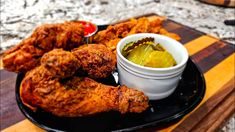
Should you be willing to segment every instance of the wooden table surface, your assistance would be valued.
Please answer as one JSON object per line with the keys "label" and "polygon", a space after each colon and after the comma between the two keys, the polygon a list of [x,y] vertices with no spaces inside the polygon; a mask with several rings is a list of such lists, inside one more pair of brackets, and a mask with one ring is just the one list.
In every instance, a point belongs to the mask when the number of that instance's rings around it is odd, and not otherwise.
{"label": "wooden table surface", "polygon": [[[180,24],[170,20],[166,20],[164,27],[168,30],[175,33],[179,34],[182,38],[181,42],[187,49],[189,53],[191,58],[196,64],[204,74],[206,85],[206,91],[205,96],[200,104],[191,112],[179,121],[160,129],[154,128],[146,129],[142,131],[180,131],[178,132],[187,131],[213,131],[218,129],[224,122],[227,118],[231,116],[235,111],[235,78],[235,56],[234,49],[235,51],[235,46],[226,42],[220,40],[211,36],[195,30],[189,27]],[[0,86],[0,103],[1,107],[0,116],[0,123],[1,125],[0,129],[4,132],[22,132],[20,131],[29,132],[40,132],[45,131],[33,124],[23,116],[17,106],[15,98],[15,83],[17,74],[3,70],[0,71],[0,79],[1,77]]]}

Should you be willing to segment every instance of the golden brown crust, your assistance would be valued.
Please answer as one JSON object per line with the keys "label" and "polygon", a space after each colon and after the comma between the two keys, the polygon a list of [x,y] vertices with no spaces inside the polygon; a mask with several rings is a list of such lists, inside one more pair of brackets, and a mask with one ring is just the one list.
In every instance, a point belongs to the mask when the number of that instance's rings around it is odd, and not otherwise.
{"label": "golden brown crust", "polygon": [[[48,86],[49,84],[53,86],[58,79],[54,79],[54,82],[49,81],[52,80],[52,77],[49,71],[44,68],[43,66],[39,66],[28,72],[27,73],[21,83],[20,88],[20,96],[23,103],[30,108],[34,110],[37,108],[37,105],[34,104],[42,104],[42,101],[36,96],[34,94],[36,88],[45,87],[46,87],[44,91],[47,91],[48,93],[48,89],[51,89]],[[41,93],[43,93],[42,91]]]}
{"label": "golden brown crust", "polygon": [[107,49],[104,45],[94,44],[88,44],[74,50],[72,53],[61,49],[55,49],[43,55],[41,61],[41,65],[28,72],[21,83],[20,90],[20,96],[22,101],[26,106],[35,111],[37,108],[41,108],[46,111],[58,116],[72,117],[89,115],[102,112],[112,111],[119,111],[122,113],[133,112],[138,113],[144,111],[148,106],[148,99],[142,92],[122,86],[116,87],[105,85],[97,82],[87,77],[83,78],[74,76],[76,70],[83,69],[83,72],[87,72],[94,76],[91,77],[102,77],[110,75],[115,67],[116,61],[112,52]]}
{"label": "golden brown crust", "polygon": [[76,47],[77,47],[83,43],[83,34],[84,32],[83,27],[81,24],[72,22],[64,22],[66,23],[52,24],[46,24],[36,28],[31,36],[25,39],[18,45],[6,51],[3,56],[3,64],[4,68],[10,71],[17,72],[24,72],[24,73],[32,69],[40,64],[40,59],[43,54],[55,48],[62,48],[66,50],[70,50]]}
{"label": "golden brown crust", "polygon": [[[45,25],[36,29],[32,35],[26,39],[18,46],[7,51],[4,56],[4,61],[5,67],[9,70],[17,72],[27,72],[20,86],[20,96],[22,101],[26,106],[35,111],[38,107],[57,116],[70,117],[84,116],[102,112],[113,111],[118,111],[122,113],[132,112],[139,113],[147,109],[148,105],[148,97],[141,92],[124,86],[113,87],[99,83],[87,77],[84,78],[75,76],[77,72],[86,74],[92,78],[104,78],[110,75],[115,68],[116,64],[116,56],[112,51],[102,44],[87,44],[75,49],[70,52],[62,50],[70,50],[79,45],[83,37],[83,28],[72,22],[69,23]],[[148,30],[149,24],[145,18],[138,20],[133,20],[127,23],[108,28],[106,33],[109,34],[106,38],[100,38],[109,48],[119,41],[121,37],[124,37],[129,34]],[[114,31],[118,37],[113,37]]]}
{"label": "golden brown crust", "polygon": [[102,112],[112,111],[110,110],[119,111],[122,113],[132,112],[139,113],[145,110],[148,106],[148,99],[142,92],[132,89],[125,87],[126,86],[116,87],[110,86],[99,83],[89,78],[72,77],[68,80],[63,80],[63,81],[49,77],[50,73],[44,68],[41,66],[34,69],[28,73],[24,79],[21,84],[20,91],[20,95],[23,102],[26,106],[31,106],[28,108],[41,108],[48,112],[50,112],[55,115],[60,116],[69,117],[84,116]]}
{"label": "golden brown crust", "polygon": [[76,71],[80,68],[80,64],[77,59],[71,52],[62,50],[63,49],[55,49],[51,51],[43,55],[43,56],[41,59],[41,65],[43,65],[46,69],[50,71],[52,76],[54,77],[63,78],[69,77],[74,75]]}
{"label": "golden brown crust", "polygon": [[115,54],[110,51],[106,46],[99,44],[86,44],[88,45],[83,45],[78,48],[72,50],[72,52],[76,57],[78,60],[79,64],[81,64],[81,70],[83,73],[87,73],[89,77],[94,78],[104,78],[109,76],[115,68],[116,66],[116,58]]}
{"label": "golden brown crust", "polygon": [[158,17],[152,17],[150,18],[142,17],[138,19],[132,19],[129,21],[121,23],[114,25],[108,26],[108,28],[97,33],[92,39],[95,43],[99,43],[104,44],[113,51],[115,52],[117,43],[118,43],[120,39],[132,34],[141,33],[153,33],[165,35],[174,39],[179,40],[180,40],[180,38],[177,34],[171,33],[170,33],[162,27],[162,25],[163,19],[162,19]]}
{"label": "golden brown crust", "polygon": [[136,113],[140,113],[144,111],[148,106],[148,97],[143,94],[144,93],[137,90],[129,88],[125,86],[120,86],[119,91],[119,111],[122,113],[131,112]]}

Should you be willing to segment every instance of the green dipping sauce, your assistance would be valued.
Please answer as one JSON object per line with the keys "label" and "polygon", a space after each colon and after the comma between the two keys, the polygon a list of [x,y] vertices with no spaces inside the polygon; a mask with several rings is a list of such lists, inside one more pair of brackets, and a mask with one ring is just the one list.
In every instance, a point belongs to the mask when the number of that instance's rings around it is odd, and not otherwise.
{"label": "green dipping sauce", "polygon": [[154,43],[154,38],[148,37],[139,40],[135,42],[131,42],[125,45],[123,49],[122,50],[122,54],[125,58],[134,63],[137,64],[144,66],[156,68],[164,68],[171,67],[176,65],[176,62],[172,55],[168,52],[159,44]]}

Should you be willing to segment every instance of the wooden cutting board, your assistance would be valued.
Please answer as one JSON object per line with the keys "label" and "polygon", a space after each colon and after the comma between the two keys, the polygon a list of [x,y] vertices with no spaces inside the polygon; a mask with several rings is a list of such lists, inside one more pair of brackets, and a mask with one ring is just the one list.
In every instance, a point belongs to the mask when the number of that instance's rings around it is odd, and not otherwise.
{"label": "wooden cutting board", "polygon": [[[235,79],[234,81],[235,73],[235,53],[234,55],[235,46],[229,43],[220,40],[204,33],[198,31],[189,27],[183,25],[171,20],[166,20],[164,23],[164,27],[171,32],[179,34],[182,38],[181,42],[187,49],[189,53],[191,58],[196,64],[200,69],[204,75],[206,83],[206,92],[204,98],[198,107],[179,121],[169,126],[159,129],[153,127],[153,128],[142,130],[145,131],[177,131],[181,132],[184,131],[212,131],[218,129],[224,121],[234,113],[235,107],[235,101],[234,97],[235,91]],[[5,70],[1,70],[0,73],[1,77],[0,86],[1,93],[0,97],[1,105],[0,117],[1,121],[1,130],[4,132],[22,132],[20,131],[29,132],[33,131],[38,132],[44,131],[27,120],[21,113],[17,106],[14,93],[16,74]],[[156,16],[155,14],[151,14],[146,16],[148,17]]]}
{"label": "wooden cutting board", "polygon": [[231,7],[235,7],[235,0],[201,0],[199,1],[205,2],[211,4],[223,6]]}

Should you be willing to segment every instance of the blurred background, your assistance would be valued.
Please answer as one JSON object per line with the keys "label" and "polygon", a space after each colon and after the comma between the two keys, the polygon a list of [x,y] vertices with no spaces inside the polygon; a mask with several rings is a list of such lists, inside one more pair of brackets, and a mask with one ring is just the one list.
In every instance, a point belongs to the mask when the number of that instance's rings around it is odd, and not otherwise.
{"label": "blurred background", "polygon": [[[235,45],[235,27],[224,23],[225,20],[231,20],[235,19],[235,9],[231,7],[226,7],[229,5],[231,6],[235,1],[233,0],[229,3],[217,3],[225,6],[217,6],[204,3],[197,0],[111,0],[86,0],[82,1],[74,0],[2,0],[0,10],[1,14],[0,23],[0,53],[19,42],[31,34],[32,30],[37,26],[46,23],[53,23],[74,20],[85,20],[90,21],[99,25],[111,24],[123,20],[146,14],[155,13],[196,29],[229,42]],[[235,130],[235,120],[234,115],[224,126],[220,131],[231,131]],[[210,3],[214,0],[202,0]]]}

